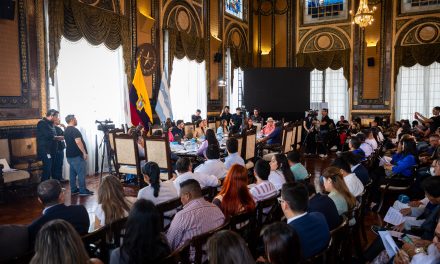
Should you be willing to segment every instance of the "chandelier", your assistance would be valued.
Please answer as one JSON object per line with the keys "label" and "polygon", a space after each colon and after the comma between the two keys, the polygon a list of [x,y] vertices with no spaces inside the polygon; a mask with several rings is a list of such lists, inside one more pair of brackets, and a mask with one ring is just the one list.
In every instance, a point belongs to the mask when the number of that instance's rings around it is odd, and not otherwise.
{"label": "chandelier", "polygon": [[368,0],[360,0],[359,8],[358,9],[355,15],[352,10],[350,10],[350,14],[354,17],[352,23],[354,24],[358,24],[361,28],[365,28],[369,25],[371,25],[374,20],[374,16],[373,15],[376,9],[375,5],[371,11],[368,6]]}

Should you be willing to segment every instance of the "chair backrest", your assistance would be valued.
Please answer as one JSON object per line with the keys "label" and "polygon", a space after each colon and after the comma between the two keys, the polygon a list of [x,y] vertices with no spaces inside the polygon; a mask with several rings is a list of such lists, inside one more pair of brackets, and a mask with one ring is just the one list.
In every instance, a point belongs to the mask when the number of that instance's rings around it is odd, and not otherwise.
{"label": "chair backrest", "polygon": [[245,138],[246,137],[245,143],[245,147],[243,155],[244,160],[247,161],[251,160],[255,158],[256,142],[256,132],[255,130],[251,130],[251,131],[246,132]]}
{"label": "chair backrest", "polygon": [[229,138],[233,138],[232,137],[237,139],[238,143],[238,147],[237,151],[243,158],[243,152],[242,154],[243,150],[244,142],[244,137],[243,135],[239,135],[237,134],[233,136],[229,136]]}
{"label": "chair backrest", "polygon": [[36,137],[26,137],[28,138],[23,138],[9,139],[9,143],[10,157],[11,159],[10,164],[14,163],[14,158],[32,157],[36,157],[37,155],[37,144]]}
{"label": "chair backrest", "polygon": [[346,254],[343,253],[352,245],[348,245],[349,239],[346,238],[349,236],[349,222],[348,218],[343,215],[342,217],[343,219],[340,225],[334,229],[330,231],[332,242],[331,248],[330,253],[331,251],[331,256],[327,257],[330,259],[330,263],[337,263],[333,261],[343,260]]}
{"label": "chair backrest", "polygon": [[256,132],[259,133],[260,133],[260,132],[262,128],[262,123],[254,123],[254,124],[256,127]]}
{"label": "chair backrest", "polygon": [[[281,218],[282,212],[280,215],[280,205],[279,207],[277,196],[275,196],[270,198],[260,201],[257,202],[256,210],[257,218],[257,226],[260,230],[264,225],[269,224],[275,221],[279,221]],[[267,213],[263,212],[268,209],[269,207],[269,211]],[[279,215],[279,220],[278,218]]]}
{"label": "chair backrest", "polygon": [[106,239],[108,231],[108,226],[104,226],[104,227],[82,236],[82,241],[87,252],[90,258],[98,258],[106,263],[108,262],[109,250]]}
{"label": "chair backrest", "polygon": [[160,169],[166,170],[168,175],[168,179],[172,178],[171,155],[170,145],[169,142],[168,137],[149,136],[144,138],[145,146],[145,158],[147,162],[152,161],[157,163]]}
{"label": "chair backrest", "polygon": [[156,124],[152,126],[151,129],[151,134],[153,134],[155,132],[160,130],[160,131],[164,132],[162,127],[160,125]]}
{"label": "chair backrest", "polygon": [[117,135],[124,134],[124,130],[122,129],[113,129],[109,131],[109,141],[112,152],[113,150],[114,152],[115,146],[114,138],[116,134]]}
{"label": "chair backrest", "polygon": [[289,126],[284,129],[285,136],[282,144],[283,148],[282,151],[284,152],[282,153],[287,153],[291,151],[292,147],[292,144],[294,144],[292,136],[294,132],[294,127],[293,126]]}
{"label": "chair backrest", "polygon": [[172,252],[169,256],[165,257],[162,261],[158,262],[161,264],[189,264],[191,263],[190,258],[190,242],[192,241],[187,241],[181,246]]}
{"label": "chair backrest", "polygon": [[186,123],[185,123],[184,127],[184,131],[185,135],[189,134],[190,133],[194,133],[195,129],[195,127],[193,123],[188,122]]}
{"label": "chair backrest", "polygon": [[178,208],[182,207],[182,205],[180,197],[179,197],[166,201],[156,205],[156,207],[160,213],[161,215],[162,226],[166,229],[164,223],[165,223],[165,219],[172,220],[172,217],[167,217],[165,214],[165,213],[173,210],[177,210]]}
{"label": "chair backrest", "polygon": [[221,120],[217,120],[215,121],[216,129],[221,126]]}
{"label": "chair backrest", "polygon": [[140,166],[139,157],[139,153],[137,144],[137,140],[136,136],[132,136],[125,134],[119,134],[121,135],[114,134],[115,159],[117,168],[121,165]]}
{"label": "chair backrest", "polygon": [[216,122],[214,121],[209,121],[208,124],[208,128],[214,130],[212,131],[216,131]]}
{"label": "chair backrest", "polygon": [[296,148],[298,151],[301,147],[302,143],[302,122],[298,122],[296,125],[297,129],[296,136]]}
{"label": "chair backrest", "polygon": [[127,219],[127,217],[114,221],[108,225],[107,226],[107,242],[111,248],[115,248],[120,247],[123,240],[123,238],[125,234],[125,230]]}
{"label": "chair backrest", "polygon": [[229,227],[229,221],[225,221],[225,223],[224,224],[217,228],[202,234],[196,236],[192,238],[190,242],[190,246],[195,250],[194,260],[193,263],[196,264],[202,264],[203,262],[203,256],[207,254],[206,253],[204,249],[204,246],[209,238],[216,233],[221,230],[223,230]]}

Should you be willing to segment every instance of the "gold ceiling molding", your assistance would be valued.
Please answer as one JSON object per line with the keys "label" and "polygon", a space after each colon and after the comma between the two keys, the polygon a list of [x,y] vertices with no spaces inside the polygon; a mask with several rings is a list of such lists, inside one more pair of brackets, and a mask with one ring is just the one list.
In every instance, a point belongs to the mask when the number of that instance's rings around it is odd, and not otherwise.
{"label": "gold ceiling molding", "polygon": [[440,23],[430,22],[425,23],[421,23],[415,26],[406,32],[400,43],[399,42],[400,46],[409,46],[414,45],[429,44],[440,43],[440,33],[439,35],[440,27]]}
{"label": "gold ceiling molding", "polygon": [[410,19],[398,19],[400,20],[396,20],[396,32],[397,32],[408,22],[412,20]]}
{"label": "gold ceiling molding", "polygon": [[347,36],[351,38],[351,30],[352,26],[351,24],[349,25],[342,25],[337,27],[341,29],[346,33]]}
{"label": "gold ceiling molding", "polygon": [[344,43],[344,40],[338,35],[333,32],[329,32],[323,31],[315,34],[310,34],[307,39],[303,40],[303,49],[301,49],[302,53],[309,53],[325,51],[344,50],[349,49],[350,47],[348,42]]}
{"label": "gold ceiling molding", "polygon": [[308,28],[310,29],[300,29],[299,32],[299,40],[300,40],[312,29]]}

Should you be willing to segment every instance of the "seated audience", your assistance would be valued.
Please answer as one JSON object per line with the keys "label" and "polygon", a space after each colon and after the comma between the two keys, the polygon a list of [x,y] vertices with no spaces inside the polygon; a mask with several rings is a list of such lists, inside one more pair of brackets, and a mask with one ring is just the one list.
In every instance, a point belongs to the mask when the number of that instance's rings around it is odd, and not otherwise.
{"label": "seated audience", "polygon": [[226,218],[245,212],[250,212],[255,210],[255,202],[252,196],[249,191],[248,186],[248,176],[247,169],[241,165],[235,164],[230,169],[225,179],[221,190],[215,198],[214,197],[213,203],[218,206],[219,206]]}
{"label": "seated audience", "polygon": [[177,120],[176,125],[176,126],[172,128],[171,132],[173,136],[174,141],[179,138],[182,139],[184,139],[185,135],[184,134],[184,127],[185,125],[183,120]]}
{"label": "seated audience", "polygon": [[192,123],[196,123],[197,121],[202,120],[201,114],[201,110],[199,109],[197,109],[194,115],[191,116]]}
{"label": "seated audience", "polygon": [[358,133],[356,136],[360,141],[361,144],[359,148],[364,152],[366,158],[368,158],[374,151],[373,146],[365,141],[366,139],[366,135],[363,133]]}
{"label": "seated audience", "polygon": [[259,110],[258,109],[254,109],[253,111],[253,115],[251,116],[251,120],[252,119],[254,123],[258,123],[263,124],[264,120],[263,119],[259,114]]}
{"label": "seated audience", "polygon": [[325,218],[320,212],[315,212],[307,213],[308,203],[308,191],[306,186],[300,183],[292,183],[283,185],[281,192],[281,197],[280,199],[282,211],[287,219],[287,223],[296,231],[300,239],[303,258],[307,259],[321,252],[327,247],[330,240],[330,232]]}
{"label": "seated audience", "polygon": [[352,195],[347,186],[344,180],[340,169],[336,167],[330,167],[325,169],[323,175],[323,181],[325,190],[330,193],[328,196],[332,199],[335,204],[338,211],[339,215],[341,215],[352,209],[356,206],[356,198]]}
{"label": "seated audience", "polygon": [[103,178],[101,183],[98,189],[98,204],[95,210],[95,229],[97,229],[116,220],[118,220],[127,216],[129,211],[132,204],[124,196],[124,192],[123,187],[119,179],[116,176],[110,175]]}
{"label": "seated audience", "polygon": [[207,187],[216,187],[220,185],[220,182],[217,177],[213,175],[209,175],[202,173],[192,173],[192,167],[191,160],[187,157],[182,157],[177,161],[176,165],[177,173],[178,173],[177,177],[173,182],[179,196],[180,194],[180,184],[185,181],[190,179],[194,179],[198,181],[202,188]]}
{"label": "seated audience", "polygon": [[398,144],[396,153],[392,157],[391,164],[384,164],[385,171],[386,170],[393,174],[399,174],[404,176],[409,177],[413,176],[413,166],[415,166],[417,161],[416,159],[417,155],[416,144],[413,138],[408,135],[404,135],[401,139]]}
{"label": "seated audience", "polygon": [[303,180],[309,176],[309,174],[305,167],[301,164],[301,155],[300,153],[296,151],[292,151],[287,154],[287,157],[291,172],[292,172],[295,179],[297,181]]}
{"label": "seated audience", "polygon": [[61,263],[66,264],[101,264],[104,262],[94,258],[90,259],[79,234],[75,230],[70,223],[61,219],[57,219],[48,222],[43,225],[36,238],[35,245],[35,254],[29,263],[34,264],[57,264]]}
{"label": "seated audience", "polygon": [[375,137],[374,133],[372,129],[365,129],[364,131],[363,129],[363,134],[364,134],[366,138],[364,142],[369,145],[370,145],[374,152],[378,147],[378,143]]}
{"label": "seated audience", "polygon": [[362,183],[364,186],[370,182],[370,178],[369,173],[367,169],[361,162],[361,156],[357,155],[352,152],[345,152],[341,154],[341,157],[347,162],[348,162],[351,168],[351,172],[353,172]]}
{"label": "seated audience", "polygon": [[222,111],[220,115],[220,120],[226,120],[227,122],[228,125],[232,116],[230,112],[230,110],[229,106],[225,106]]}
{"label": "seated audience", "polygon": [[225,163],[226,169],[230,169],[234,164],[238,164],[244,166],[245,166],[245,163],[243,159],[238,152],[238,140],[235,138],[229,138],[226,142],[226,147],[228,154],[228,155],[225,159]]}
{"label": "seated audience", "polygon": [[344,180],[346,185],[347,185],[348,189],[354,197],[358,197],[359,196],[363,193],[364,189],[364,187],[362,183],[357,176],[353,173],[351,171],[350,165],[342,158],[340,157],[335,159],[335,160],[332,164],[332,166],[339,168]]}
{"label": "seated audience", "polygon": [[267,136],[272,133],[275,128],[275,123],[273,118],[271,117],[269,117],[266,122],[266,125],[262,128],[262,132],[261,130],[263,136]]}
{"label": "seated audience", "polygon": [[365,153],[361,148],[360,150],[361,142],[357,136],[352,136],[350,140],[349,141],[349,146],[350,152],[357,155],[361,157],[362,160],[366,159],[365,158]]}
{"label": "seated audience", "polygon": [[167,233],[167,238],[172,250],[176,249],[195,236],[209,231],[219,227],[224,223],[225,217],[219,208],[213,204],[206,201],[202,195],[201,185],[195,179],[189,179],[180,184],[181,191],[180,195],[183,206],[183,209],[176,214],[172,221]]}
{"label": "seated audience", "polygon": [[220,159],[220,150],[218,145],[212,144],[210,145],[209,145],[206,151],[206,156],[208,160],[207,160],[202,164],[197,167],[194,171],[196,173],[201,173],[209,175],[213,175],[220,179],[224,178],[226,176],[227,170],[225,165]]}
{"label": "seated audience", "polygon": [[147,263],[160,263],[160,260],[168,256],[171,252],[166,236],[161,231],[162,229],[159,211],[151,201],[140,199],[134,203],[127,220],[124,238],[121,247],[112,251],[110,259],[110,264],[127,264],[132,263],[136,264]]}
{"label": "seated audience", "polygon": [[270,163],[270,167],[271,171],[268,178],[269,182],[270,182],[274,185],[278,192],[279,191],[280,191],[283,184],[287,182],[294,182],[294,178],[293,174],[290,170],[286,156],[283,154],[276,154],[272,156]]}
{"label": "seated audience", "polygon": [[246,124],[244,130],[246,132],[252,131],[256,131],[257,127],[253,124],[253,120],[251,118],[247,118],[246,120]]}
{"label": "seated audience", "polygon": [[30,244],[32,245],[38,232],[44,224],[52,220],[61,219],[69,222],[80,235],[87,234],[89,228],[90,222],[88,213],[86,209],[83,205],[72,205],[68,206],[64,205],[64,193],[58,180],[51,179],[41,182],[38,186],[37,190],[38,200],[43,204],[44,208],[42,215],[28,226]]}
{"label": "seated audience", "polygon": [[269,146],[275,146],[281,144],[282,130],[282,123],[280,122],[276,122],[275,127],[270,134],[266,135],[267,136],[263,138],[258,140],[259,144],[263,143],[267,144]]}
{"label": "seated audience", "polygon": [[265,258],[261,258],[258,260],[262,260],[266,263],[275,264],[295,264],[302,263],[303,254],[302,250],[304,253],[303,246],[300,241],[299,233],[293,228],[287,224],[283,222],[277,222],[265,227],[262,231],[262,236],[264,244],[265,254]]}
{"label": "seated audience", "polygon": [[250,252],[246,243],[242,237],[236,233],[232,231],[227,230],[223,230],[214,234],[207,242],[207,248],[209,263],[212,264],[254,264],[255,262]]}
{"label": "seated audience", "polygon": [[197,151],[197,155],[201,156],[206,157],[206,149],[207,149],[209,145],[217,145],[219,148],[219,144],[214,132],[212,129],[207,129],[206,132],[206,137],[205,139],[199,147]]}
{"label": "seated audience", "polygon": [[195,130],[193,136],[195,138],[203,138],[205,137],[205,133],[207,128],[206,120],[199,119],[195,124],[196,125]]}
{"label": "seated audience", "polygon": [[338,212],[335,204],[332,199],[329,198],[328,195],[324,195],[320,193],[317,193],[315,188],[313,184],[307,184],[309,199],[308,212],[319,212],[323,214],[326,219],[328,226],[330,231],[336,228],[341,224],[342,220]]}
{"label": "seated audience", "polygon": [[142,170],[144,181],[149,185],[139,190],[138,194],[137,199],[144,199],[152,201],[156,205],[170,200],[178,197],[177,191],[172,180],[165,181],[161,181],[160,176],[160,169],[157,163],[153,162],[148,162],[143,166]]}
{"label": "seated audience", "polygon": [[251,188],[250,191],[255,201],[260,201],[268,199],[276,196],[278,192],[275,187],[268,179],[270,172],[270,167],[269,163],[261,159],[255,163],[254,171],[254,175],[256,179],[256,185]]}
{"label": "seated audience", "polygon": [[220,140],[224,137],[229,135],[228,121],[226,119],[222,119],[220,122],[220,126],[217,129],[216,135],[218,140]]}

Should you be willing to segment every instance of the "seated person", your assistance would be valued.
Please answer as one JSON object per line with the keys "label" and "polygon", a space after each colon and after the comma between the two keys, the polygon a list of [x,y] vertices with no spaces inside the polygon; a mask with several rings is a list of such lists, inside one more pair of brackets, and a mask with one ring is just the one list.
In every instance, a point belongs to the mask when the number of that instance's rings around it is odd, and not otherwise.
{"label": "seated person", "polygon": [[191,116],[192,123],[194,123],[194,124],[198,121],[202,119],[201,114],[201,110],[199,109],[197,109],[195,114]]}
{"label": "seated person", "polygon": [[184,139],[184,127],[185,125],[183,120],[177,120],[176,124],[177,125],[172,128],[171,132],[173,136],[174,140],[178,139],[176,138]]}
{"label": "seated person", "polygon": [[110,264],[146,263],[160,263],[160,261],[171,253],[171,250],[166,237],[162,232],[160,214],[157,209],[151,201],[143,199],[140,199],[134,203],[133,207],[128,217],[124,237],[120,247],[112,250],[110,258]]}
{"label": "seated person", "polygon": [[251,253],[245,240],[238,234],[230,230],[222,230],[212,235],[207,242],[208,259],[210,260],[210,263],[225,264],[254,264],[255,261]]}
{"label": "seated person", "polygon": [[341,154],[341,157],[347,162],[348,162],[351,168],[351,172],[353,172],[362,183],[364,186],[370,182],[370,178],[369,173],[367,169],[361,162],[361,158],[360,156],[348,151]]}
{"label": "seated person", "polygon": [[194,179],[198,181],[202,188],[207,187],[216,187],[220,185],[220,182],[217,177],[213,175],[209,175],[202,173],[192,173],[192,165],[190,159],[187,157],[182,157],[176,162],[177,178],[173,182],[178,194],[180,194],[180,184],[185,181],[190,179]]}
{"label": "seated person", "polygon": [[270,166],[268,162],[261,159],[255,163],[254,171],[254,175],[256,179],[256,185],[251,188],[250,191],[255,201],[260,201],[268,199],[276,196],[278,192],[275,187],[268,179],[270,172]]}
{"label": "seated person", "polygon": [[196,126],[193,136],[195,138],[204,138],[207,129],[207,125],[206,120],[199,119],[195,124]]}
{"label": "seated person", "polygon": [[309,203],[307,211],[309,212],[319,212],[323,214],[326,219],[328,225],[330,231],[338,227],[342,223],[342,219],[338,213],[336,206],[332,199],[331,199],[326,195],[320,194],[322,193],[317,193],[314,185],[309,183],[307,186],[309,198]]}
{"label": "seated person", "polygon": [[255,202],[248,188],[248,176],[247,169],[240,165],[236,164],[231,167],[225,179],[221,190],[218,195],[214,198],[213,203],[218,206],[224,214],[226,218],[242,213],[247,212],[251,212],[255,210]]}
{"label": "seated person", "polygon": [[361,144],[359,148],[364,152],[366,158],[368,158],[374,151],[373,146],[365,141],[366,139],[366,135],[363,133],[359,133],[355,136],[360,140]]}
{"label": "seated person", "polygon": [[281,122],[277,122],[273,131],[265,137],[261,139],[258,139],[258,143],[261,144],[265,144],[269,146],[279,145],[281,144],[282,130],[282,124]]}
{"label": "seated person", "polygon": [[95,230],[101,227],[111,223],[122,218],[127,217],[131,207],[132,203],[124,196],[124,192],[123,187],[118,177],[111,175],[107,175],[109,176],[104,177],[98,189],[98,204],[95,210]]}
{"label": "seated person", "polygon": [[225,165],[220,159],[220,150],[218,146],[219,145],[212,144],[210,145],[209,145],[206,151],[206,156],[208,160],[207,160],[202,164],[197,167],[194,171],[196,173],[202,173],[208,175],[213,175],[220,179],[224,178],[226,176],[227,170]]}
{"label": "seated person", "polygon": [[271,171],[268,178],[269,182],[270,182],[274,185],[278,192],[279,191],[280,191],[283,184],[287,182],[294,182],[295,180],[293,174],[290,170],[286,156],[283,154],[280,153],[273,155],[270,162],[270,167]]}
{"label": "seated person", "polygon": [[142,126],[138,126],[130,129],[128,133],[129,134],[137,137],[137,144],[139,156],[140,159],[145,158],[144,139],[143,137],[141,128],[143,128]]}
{"label": "seated person", "polygon": [[238,140],[235,138],[229,138],[226,142],[226,147],[228,154],[228,155],[225,159],[225,163],[226,169],[230,169],[234,164],[238,164],[244,166],[245,166],[245,163],[243,159],[238,151]]}
{"label": "seated person", "polygon": [[220,125],[217,129],[217,133],[216,133],[218,141],[219,140],[220,140],[224,137],[228,135],[229,135],[228,121],[226,119],[222,119],[224,120],[221,120]]}
{"label": "seated person", "polygon": [[31,244],[35,241],[36,236],[38,232],[44,224],[52,220],[58,219],[62,219],[70,223],[79,234],[82,235],[87,234],[90,224],[89,216],[86,208],[82,205],[72,205],[68,206],[64,205],[64,193],[58,180],[51,179],[41,182],[38,186],[37,190],[38,200],[43,204],[44,208],[42,215],[28,226],[29,236],[29,240]]}
{"label": "seated person", "polygon": [[300,239],[303,258],[307,259],[321,252],[327,247],[330,240],[330,232],[325,218],[320,212],[313,212],[309,213],[307,212],[308,204],[308,192],[307,187],[300,183],[289,183],[284,185],[283,186],[281,192],[281,198],[280,198],[282,211],[287,219],[287,223],[296,231]]}
{"label": "seated person", "polygon": [[251,118],[247,118],[246,120],[246,124],[244,130],[246,132],[252,131],[256,131],[257,127],[253,124],[253,120]]}
{"label": "seated person", "polygon": [[348,188],[351,193],[354,197],[358,197],[359,196],[363,193],[364,189],[364,187],[362,183],[355,174],[351,172],[351,170],[350,166],[343,158],[339,157],[335,159],[335,160],[332,164],[332,166],[339,168],[341,173]]}
{"label": "seated person", "polygon": [[341,114],[340,119],[336,124],[336,128],[339,129],[348,129],[349,125],[350,125],[348,121],[348,119],[347,121],[343,115],[342,116]]}
{"label": "seated person", "polygon": [[240,129],[242,125],[242,118],[241,108],[239,107],[236,108],[236,113],[232,115],[230,122],[230,128],[231,134],[235,134],[240,132]]}
{"label": "seated person", "polygon": [[219,143],[217,139],[213,130],[211,129],[207,129],[206,132],[206,137],[205,139],[199,147],[197,151],[197,155],[201,156],[206,157],[206,150],[208,147],[208,145],[215,145],[219,147]]}
{"label": "seated person", "polygon": [[416,157],[417,153],[416,148],[416,144],[413,138],[408,135],[404,135],[399,142],[396,153],[392,157],[391,164],[384,164],[384,168],[392,174],[399,174],[406,177],[410,177],[413,176],[413,168],[416,164]]}
{"label": "seated person", "polygon": [[365,158],[365,153],[361,148],[360,150],[361,142],[357,136],[352,136],[350,140],[349,141],[349,148],[352,153],[360,156],[363,161]]}
{"label": "seated person", "polygon": [[251,120],[252,119],[254,123],[258,123],[262,124],[264,122],[263,118],[259,115],[259,111],[258,109],[254,109],[253,111],[253,115],[251,116]]}
{"label": "seated person", "polygon": [[181,190],[180,195],[183,206],[183,209],[176,214],[172,221],[167,233],[167,239],[172,250],[176,249],[195,236],[199,235],[219,227],[224,223],[225,219],[224,215],[218,207],[204,199],[200,185],[195,179],[190,179],[182,182],[180,185]]}
{"label": "seated person", "polygon": [[378,147],[378,143],[375,137],[374,133],[372,129],[365,129],[364,131],[363,129],[363,134],[366,136],[365,143],[370,145],[372,147],[373,151],[377,149]]}
{"label": "seated person", "polygon": [[275,123],[273,118],[271,117],[269,117],[266,122],[266,125],[263,127],[261,132],[263,136],[266,136],[272,133],[275,128]]}
{"label": "seated person", "polygon": [[292,151],[287,154],[287,158],[289,163],[290,169],[292,172],[296,181],[298,181],[303,180],[309,176],[309,174],[305,167],[301,164],[300,159],[301,161],[301,154],[296,151]]}
{"label": "seated person", "polygon": [[226,120],[227,122],[228,125],[232,116],[230,112],[230,110],[229,106],[225,106],[220,115],[220,120]]}
{"label": "seated person", "polygon": [[148,162],[143,166],[142,170],[144,181],[149,185],[139,190],[138,194],[137,199],[143,199],[152,201],[156,205],[170,200],[178,197],[177,191],[172,180],[165,181],[161,181],[160,176],[160,169],[157,163],[153,162]]}

